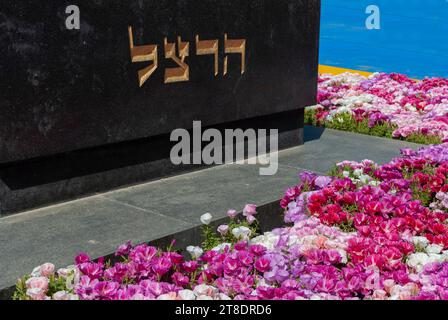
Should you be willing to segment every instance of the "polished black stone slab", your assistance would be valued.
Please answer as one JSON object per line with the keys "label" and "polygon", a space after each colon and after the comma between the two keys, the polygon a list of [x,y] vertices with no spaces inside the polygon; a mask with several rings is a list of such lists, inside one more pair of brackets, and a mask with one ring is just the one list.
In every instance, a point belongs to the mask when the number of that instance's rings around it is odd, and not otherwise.
{"label": "polished black stone slab", "polygon": [[[286,121],[282,131],[291,133],[295,144],[300,143],[298,125],[302,114],[298,110],[315,102],[316,92],[320,1],[316,0],[109,0],[48,1],[34,0],[9,1],[0,0],[0,155],[0,193],[3,213],[76,196],[142,180],[149,177],[156,178],[160,168],[150,168],[154,173],[139,169],[123,176],[116,171],[166,158],[169,133],[176,128],[191,128],[193,120],[201,120],[204,127],[225,126],[231,123],[250,128],[262,118],[266,128],[278,128],[277,121],[269,122],[269,117],[283,117],[291,111],[297,115],[297,122]],[[68,30],[66,26],[66,7],[74,4],[80,8],[80,28]],[[44,185],[51,189],[50,195],[40,197],[38,188],[30,193],[28,189]],[[180,168],[170,168],[159,175],[171,174]],[[22,194],[33,194],[32,198],[46,199],[29,201]],[[76,178],[76,187],[64,182]],[[78,179],[96,174],[96,179]]]}

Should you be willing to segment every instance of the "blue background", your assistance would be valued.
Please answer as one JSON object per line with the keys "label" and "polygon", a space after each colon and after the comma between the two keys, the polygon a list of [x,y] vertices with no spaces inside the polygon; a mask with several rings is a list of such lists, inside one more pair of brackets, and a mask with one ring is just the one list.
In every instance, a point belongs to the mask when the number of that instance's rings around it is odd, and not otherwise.
{"label": "blue background", "polygon": [[[372,72],[378,71],[403,73],[415,78],[422,78],[426,76],[441,76],[448,77],[448,0],[322,0],[320,55],[320,64]],[[381,30],[368,30],[364,24],[369,14],[364,13],[368,5],[376,5],[380,8],[381,24]]]}

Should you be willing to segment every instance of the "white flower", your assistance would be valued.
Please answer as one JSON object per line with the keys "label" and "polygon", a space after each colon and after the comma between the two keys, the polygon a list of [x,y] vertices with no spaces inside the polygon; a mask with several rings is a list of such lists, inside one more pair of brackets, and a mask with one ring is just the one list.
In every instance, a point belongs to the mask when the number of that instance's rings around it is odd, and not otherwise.
{"label": "white flower", "polygon": [[426,252],[430,254],[440,254],[442,252],[443,248],[442,246],[435,244],[431,244],[426,247]]}
{"label": "white flower", "polygon": [[430,262],[430,257],[428,254],[419,252],[410,255],[407,260],[407,265],[414,268],[417,272],[421,272],[423,269],[424,265],[425,265]]}
{"label": "white flower", "polygon": [[37,267],[35,267],[31,273],[31,276],[34,277],[39,277],[41,276],[41,272],[40,271],[41,267],[39,266]]}
{"label": "white flower", "polygon": [[176,300],[177,296],[178,295],[174,292],[168,292],[170,293],[163,294],[157,297],[157,300]]}
{"label": "white flower", "polygon": [[250,238],[251,231],[248,227],[242,226],[232,229],[232,233],[236,239],[248,240],[249,236]]}
{"label": "white flower", "polygon": [[360,176],[364,173],[363,170],[364,169],[355,169],[353,173],[354,173],[354,175],[359,177]]}
{"label": "white flower", "polygon": [[197,300],[213,300],[213,298],[209,296],[203,295],[201,295],[197,297]]}
{"label": "white flower", "polygon": [[79,298],[77,295],[69,293],[70,292],[64,291],[59,291],[53,294],[53,299],[56,300],[79,300]]}
{"label": "white flower", "polygon": [[348,262],[347,253],[345,250],[341,249],[337,249],[337,250],[339,253],[341,257],[341,263],[346,264]]}
{"label": "white flower", "polygon": [[216,288],[212,286],[204,284],[200,284],[195,287],[193,291],[196,296],[206,296],[213,297],[219,293],[219,290]]}
{"label": "white flower", "polygon": [[367,175],[363,175],[365,174],[359,176],[360,181],[364,184],[367,184],[371,179],[371,177]]}
{"label": "white flower", "polygon": [[178,293],[178,297],[182,300],[196,300],[196,296],[194,292],[192,290],[184,289],[185,290],[180,290]]}
{"label": "white flower", "polygon": [[348,171],[343,171],[342,173],[343,177],[348,178],[350,176],[350,172]]}
{"label": "white flower", "polygon": [[431,253],[429,253],[428,256],[429,256],[429,260],[428,263],[441,262],[443,262],[444,258],[444,256],[439,254]]}
{"label": "white flower", "polygon": [[231,298],[230,297],[223,293],[219,293],[216,297],[216,300],[231,300]]}
{"label": "white flower", "polygon": [[448,260],[448,250],[446,250],[442,252],[443,257],[444,255],[444,260]]}
{"label": "white flower", "polygon": [[256,237],[252,239],[251,238],[251,243],[254,244],[258,244],[262,245],[268,249],[269,250],[273,250],[279,239],[279,236],[275,235],[274,234],[270,232],[267,232],[262,235]]}
{"label": "white flower", "polygon": [[222,243],[213,248],[211,249],[214,251],[220,252],[226,249],[226,248],[230,248],[231,246],[231,244],[229,243]]}
{"label": "white flower", "polygon": [[429,240],[425,237],[418,236],[420,237],[415,236],[417,237],[412,237],[412,241],[415,246],[419,248],[424,249],[429,245]]}
{"label": "white flower", "polygon": [[189,252],[193,259],[198,259],[201,255],[202,257],[203,251],[200,247],[196,246],[189,246],[186,248],[187,252]]}
{"label": "white flower", "polygon": [[206,213],[204,214],[200,217],[200,221],[205,225],[209,225],[213,218],[213,217],[210,213]]}

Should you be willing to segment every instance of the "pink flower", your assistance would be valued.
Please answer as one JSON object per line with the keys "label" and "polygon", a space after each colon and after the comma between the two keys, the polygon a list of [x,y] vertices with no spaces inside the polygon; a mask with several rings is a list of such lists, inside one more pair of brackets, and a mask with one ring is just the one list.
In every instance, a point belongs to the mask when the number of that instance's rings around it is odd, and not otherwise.
{"label": "pink flower", "polygon": [[48,278],[44,277],[32,277],[26,281],[26,287],[29,289],[39,289],[45,292],[48,290],[49,281]]}
{"label": "pink flower", "polygon": [[228,233],[229,229],[229,226],[227,225],[220,225],[217,229],[217,231],[222,235],[220,236],[224,236]]}
{"label": "pink flower", "polygon": [[251,225],[256,221],[256,218],[252,215],[248,215],[246,218],[246,219],[250,226]]}
{"label": "pink flower", "polygon": [[40,272],[42,276],[47,277],[52,276],[50,275],[54,274],[55,268],[54,264],[50,263],[44,263],[40,268]]}
{"label": "pink flower", "polygon": [[98,282],[94,287],[94,291],[97,297],[102,300],[113,300],[116,296],[117,292],[119,288],[119,284],[115,282],[111,282],[103,281],[102,282]]}
{"label": "pink flower", "polygon": [[227,211],[227,213],[228,217],[232,219],[236,218],[236,217],[238,214],[239,213],[235,210],[231,209]]}
{"label": "pink flower", "polygon": [[257,206],[253,204],[248,204],[244,207],[243,211],[243,215],[246,217],[255,215],[257,212],[256,213]]}
{"label": "pink flower", "polygon": [[44,277],[32,277],[26,281],[26,285],[27,289],[26,293],[31,299],[36,300],[42,300],[46,299],[46,293],[48,289],[49,282],[48,278]]}
{"label": "pink flower", "polygon": [[128,241],[124,244],[120,245],[117,249],[115,253],[115,256],[123,256],[127,255],[130,251],[132,247],[132,245],[131,241]]}
{"label": "pink flower", "polygon": [[146,263],[151,262],[152,259],[156,256],[157,252],[157,248],[143,244],[138,246],[137,246],[133,249],[131,251],[129,255],[129,258],[133,261],[140,263]]}
{"label": "pink flower", "polygon": [[26,295],[33,300],[47,300],[48,298],[43,290],[38,288],[33,288],[31,289],[27,289],[26,291]]}

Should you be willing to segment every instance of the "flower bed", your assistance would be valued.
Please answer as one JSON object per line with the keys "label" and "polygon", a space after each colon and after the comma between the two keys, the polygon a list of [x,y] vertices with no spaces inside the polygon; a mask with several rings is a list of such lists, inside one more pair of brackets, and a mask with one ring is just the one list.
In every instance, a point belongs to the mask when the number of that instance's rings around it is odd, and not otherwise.
{"label": "flower bed", "polygon": [[300,174],[300,184],[288,189],[280,204],[285,210],[285,226],[257,236],[256,207],[248,204],[243,211],[243,217],[237,217],[234,209],[228,212],[230,223],[212,230],[209,224],[212,218],[208,213],[202,216],[205,238],[202,247],[188,247],[191,258],[186,258],[169,248],[165,250],[142,244],[132,248],[130,242],[119,247],[115,255],[121,260],[112,264],[101,259],[93,262],[86,254],[77,255],[73,266],[55,271],[54,266],[48,263],[38,267],[18,282],[15,299],[278,299],[448,299],[448,143],[416,150],[402,149],[402,156],[380,166],[368,160],[357,162],[345,161],[336,165],[328,176],[320,176],[306,172]]}
{"label": "flower bed", "polygon": [[318,105],[306,108],[305,113],[305,122],[314,125],[319,125],[331,128],[392,138],[402,139],[413,142],[429,144],[435,144],[448,141],[448,79],[434,78],[415,81],[399,74],[392,74],[376,73],[367,78],[356,74],[346,73],[339,75],[321,75],[319,78]]}

